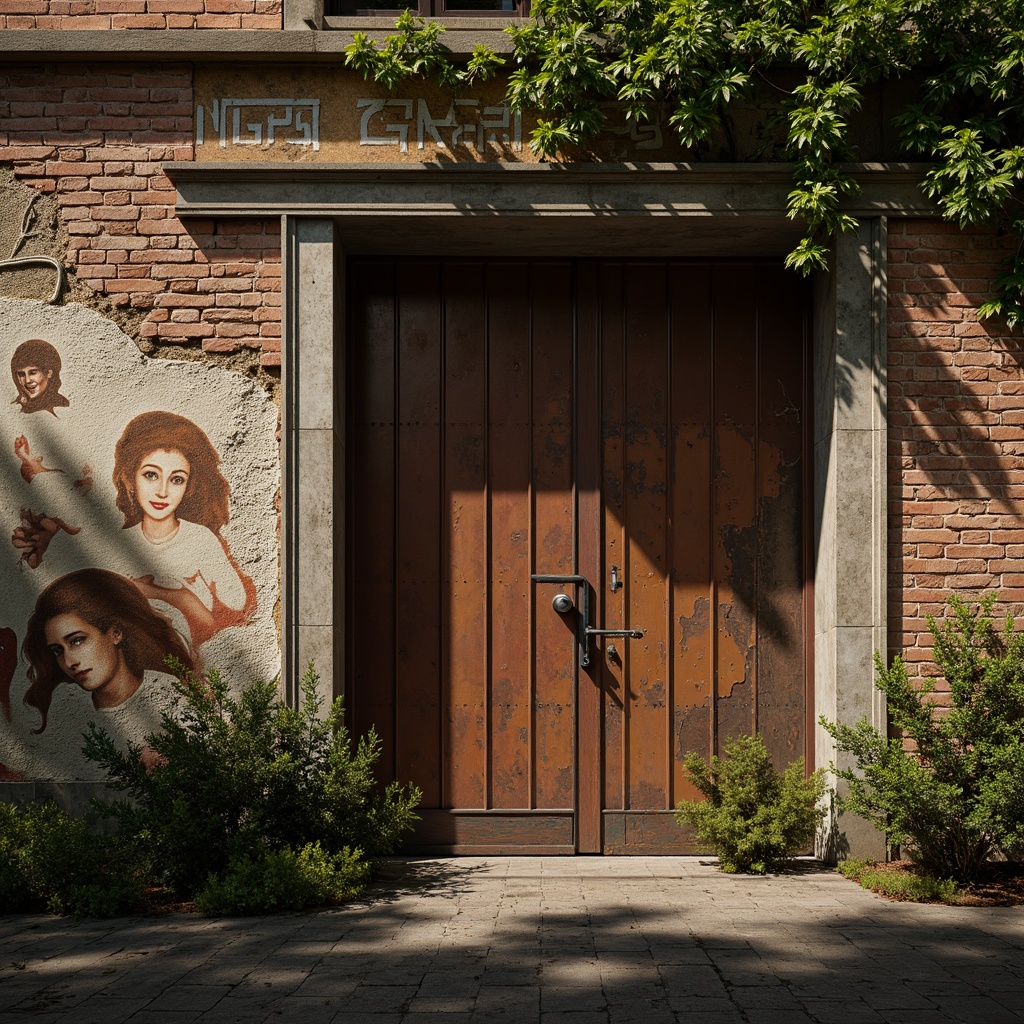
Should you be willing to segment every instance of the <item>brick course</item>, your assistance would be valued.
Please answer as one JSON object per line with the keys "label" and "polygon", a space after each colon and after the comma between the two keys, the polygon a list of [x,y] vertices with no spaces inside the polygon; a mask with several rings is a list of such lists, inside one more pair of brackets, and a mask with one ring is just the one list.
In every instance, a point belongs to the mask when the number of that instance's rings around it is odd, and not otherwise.
{"label": "brick course", "polygon": [[56,196],[68,243],[67,260],[79,283],[118,306],[145,314],[137,336],[143,341],[200,345],[207,352],[230,353],[258,349],[263,366],[280,365],[280,221],[180,221],[173,214],[174,188],[161,170],[162,161],[194,159],[192,73],[189,65],[171,65],[152,71],[106,65],[60,65],[15,69],[0,75],[0,162],[8,162],[22,181]]}
{"label": "brick course", "polygon": [[988,229],[961,229],[943,221],[889,221],[888,392],[890,654],[902,651],[911,675],[922,676],[933,672],[926,615],[941,617],[951,591],[966,597],[999,590],[1004,610],[1020,611],[1024,595],[1024,342],[995,321],[978,321],[975,308],[989,297],[989,284],[1015,241]]}
{"label": "brick course", "polygon": [[0,0],[0,29],[49,29],[72,30],[121,29],[270,29],[279,30],[283,28],[283,0]]}

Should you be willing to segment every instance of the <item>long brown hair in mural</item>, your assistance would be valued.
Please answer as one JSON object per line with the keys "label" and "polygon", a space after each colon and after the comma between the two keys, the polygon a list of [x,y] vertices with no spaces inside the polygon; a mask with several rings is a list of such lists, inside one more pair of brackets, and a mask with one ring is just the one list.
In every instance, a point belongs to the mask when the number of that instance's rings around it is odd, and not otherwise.
{"label": "long brown hair in mural", "polygon": [[116,445],[113,476],[117,506],[124,518],[123,528],[140,538],[145,563],[135,581],[150,600],[166,602],[185,616],[193,646],[197,647],[224,627],[243,623],[255,609],[255,587],[237,567],[220,533],[229,519],[229,487],[219,468],[219,456],[204,431],[186,417],[163,411],[142,413],[128,423]]}
{"label": "long brown hair in mural", "polygon": [[18,393],[11,404],[19,404],[23,413],[46,411],[56,416],[56,409],[69,406],[70,402],[60,391],[62,384],[60,375],[62,364],[61,358],[56,348],[45,340],[31,339],[17,346],[11,360],[11,376]]}
{"label": "long brown hair in mural", "polygon": [[16,635],[11,627],[0,627],[0,708],[6,721],[11,721],[11,702],[10,691],[17,665],[17,642]]}
{"label": "long brown hair in mural", "polygon": [[93,706],[99,710],[124,704],[140,687],[145,670],[167,672],[166,659],[171,655],[192,671],[194,665],[191,654],[168,620],[155,611],[137,586],[122,576],[104,569],[92,568],[75,571],[56,580],[42,592],[28,621],[21,653],[29,666],[27,674],[30,684],[23,701],[39,711],[42,721],[36,733],[44,731],[54,692],[61,683],[72,682],[91,694]]}

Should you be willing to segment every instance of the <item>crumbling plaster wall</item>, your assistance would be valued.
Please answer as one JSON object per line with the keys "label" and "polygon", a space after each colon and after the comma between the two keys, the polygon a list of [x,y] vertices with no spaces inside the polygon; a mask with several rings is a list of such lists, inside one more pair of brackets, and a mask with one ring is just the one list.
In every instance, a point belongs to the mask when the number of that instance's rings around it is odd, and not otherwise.
{"label": "crumbling plaster wall", "polygon": [[[25,210],[30,210],[32,236],[21,240],[18,255],[41,253],[54,256],[68,267],[68,288],[62,299],[93,307],[119,324],[148,354],[183,359],[202,358],[249,375],[276,396],[280,361],[280,227],[276,219],[226,222],[195,221],[185,224],[174,216],[174,188],[160,169],[163,161],[194,158],[192,65],[169,65],[147,70],[133,64],[10,66],[0,72],[0,245],[4,257],[18,243]],[[54,278],[46,270],[7,270],[0,272],[0,295],[45,298]]]}

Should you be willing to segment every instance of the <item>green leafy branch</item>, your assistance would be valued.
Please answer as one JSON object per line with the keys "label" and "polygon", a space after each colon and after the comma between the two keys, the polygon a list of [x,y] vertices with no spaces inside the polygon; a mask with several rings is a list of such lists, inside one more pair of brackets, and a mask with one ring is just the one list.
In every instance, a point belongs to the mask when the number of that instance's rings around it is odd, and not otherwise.
{"label": "green leafy branch", "polygon": [[[946,217],[962,225],[992,223],[1019,240],[1024,239],[1021,181],[1024,177],[1024,6],[1017,0],[606,0],[533,0],[531,20],[506,27],[513,45],[509,55],[479,45],[468,59],[454,56],[441,40],[442,26],[405,13],[396,22],[396,33],[379,44],[358,32],[346,53],[346,63],[391,90],[409,77],[421,77],[456,89],[511,67],[505,95],[511,108],[536,114],[530,145],[542,160],[584,154],[606,126],[614,106],[633,123],[667,122],[693,161],[725,151],[737,160],[731,125],[737,112],[756,107],[780,134],[765,141],[766,150],[794,164],[794,180],[786,211],[806,229],[786,264],[806,273],[827,267],[831,238],[858,226],[844,205],[860,188],[844,165],[857,160],[849,134],[867,88],[882,82],[900,82],[899,94],[910,97],[894,118],[904,148],[932,164],[921,185]],[[993,284],[993,298],[978,309],[981,317],[999,316],[1011,327],[1024,324],[1024,251],[1019,243]]]}

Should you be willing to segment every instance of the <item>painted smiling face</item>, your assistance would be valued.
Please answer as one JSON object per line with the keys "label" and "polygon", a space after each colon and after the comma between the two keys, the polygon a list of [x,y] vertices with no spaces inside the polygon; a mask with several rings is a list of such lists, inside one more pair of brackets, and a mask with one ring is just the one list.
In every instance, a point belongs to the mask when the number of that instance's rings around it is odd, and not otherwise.
{"label": "painted smiling face", "polygon": [[177,509],[186,494],[191,470],[189,462],[178,450],[161,450],[152,451],[144,457],[136,473],[134,482],[136,498],[145,518],[159,522],[175,519]]}
{"label": "painted smiling face", "polygon": [[53,654],[62,673],[92,695],[96,707],[104,706],[103,696],[106,689],[116,687],[119,680],[127,672],[119,646],[122,640],[121,631],[114,626],[105,632],[73,613],[65,613],[49,619],[45,627],[45,638],[48,649]]}
{"label": "painted smiling face", "polygon": [[15,377],[18,387],[30,402],[44,394],[53,375],[53,371],[30,365],[15,369]]}

